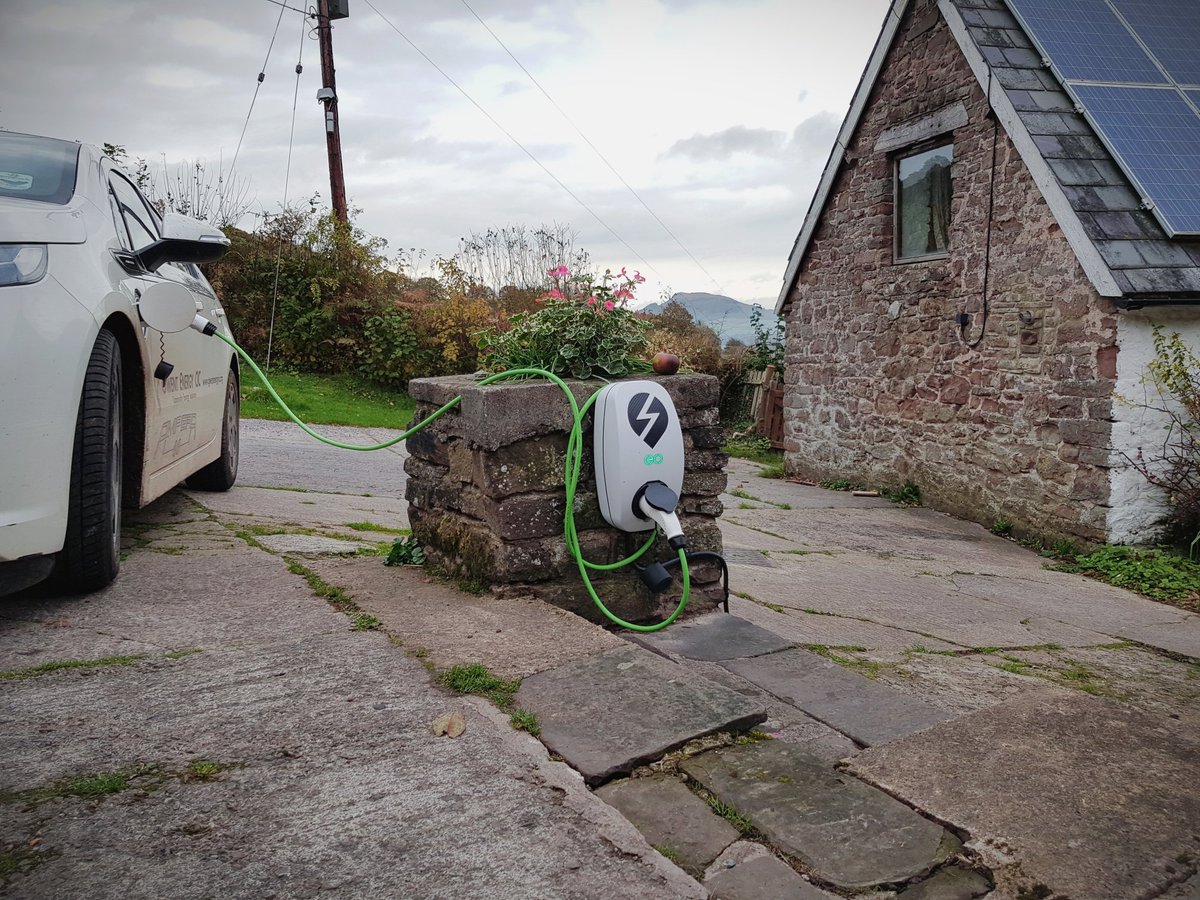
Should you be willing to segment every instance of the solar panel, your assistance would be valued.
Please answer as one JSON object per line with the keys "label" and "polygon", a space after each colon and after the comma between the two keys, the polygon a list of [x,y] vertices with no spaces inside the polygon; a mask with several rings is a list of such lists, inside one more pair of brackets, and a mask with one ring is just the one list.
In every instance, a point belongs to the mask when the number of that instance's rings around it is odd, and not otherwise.
{"label": "solar panel", "polygon": [[1180,84],[1200,86],[1200,5],[1194,0],[1113,0],[1114,5],[1172,79]]}
{"label": "solar panel", "polygon": [[1151,199],[1156,213],[1177,226],[1175,231],[1200,231],[1200,118],[1177,89],[1122,86],[1097,86],[1075,85],[1075,91],[1112,150],[1145,197]]}
{"label": "solar panel", "polygon": [[1165,83],[1165,78],[1105,0],[1009,0],[1014,11],[1037,41],[1044,55],[1050,59],[1059,75],[1064,79],[1113,82]]}
{"label": "solar panel", "polygon": [[1008,0],[1010,7],[1078,105],[1169,235],[1200,234],[1200,3],[1196,0]]}

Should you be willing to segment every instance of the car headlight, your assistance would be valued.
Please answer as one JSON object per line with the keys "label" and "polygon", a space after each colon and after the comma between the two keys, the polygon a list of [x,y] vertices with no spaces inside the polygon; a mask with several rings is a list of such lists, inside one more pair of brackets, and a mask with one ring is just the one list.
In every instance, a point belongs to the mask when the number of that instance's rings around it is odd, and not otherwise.
{"label": "car headlight", "polygon": [[46,274],[48,260],[48,250],[46,244],[0,244],[0,287],[36,283]]}

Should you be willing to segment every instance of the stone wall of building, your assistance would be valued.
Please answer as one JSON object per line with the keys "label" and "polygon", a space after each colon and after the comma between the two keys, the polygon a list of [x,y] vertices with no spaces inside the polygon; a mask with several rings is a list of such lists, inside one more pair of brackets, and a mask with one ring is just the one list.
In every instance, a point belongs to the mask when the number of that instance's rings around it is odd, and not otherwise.
{"label": "stone wall of building", "polygon": [[[605,621],[586,592],[564,538],[566,449],[572,420],[569,404],[559,387],[542,381],[500,383],[482,387],[470,375],[413,380],[408,390],[417,402],[416,422],[460,394],[462,404],[408,440],[407,489],[411,527],[434,567],[450,576],[480,582],[501,593],[531,595],[599,622]],[[717,407],[717,380],[711,376],[679,375],[659,379],[673,399],[683,428],[686,459],[680,517],[690,550],[721,551],[722,543],[716,520],[723,509],[719,497],[726,485],[725,463]],[[575,501],[575,521],[585,558],[596,563],[613,563],[637,551],[648,535],[625,534],[610,527],[600,516],[593,471],[591,413],[585,431],[583,463]],[[593,583],[610,611],[627,620],[638,622],[665,618],[678,602],[678,588],[653,597],[630,566],[611,574],[593,573]],[[723,597],[717,565],[707,562],[692,569],[692,591],[686,615],[712,610]],[[601,386],[593,382],[567,382],[580,405]],[[676,556],[661,538],[642,560],[664,560]]]}
{"label": "stone wall of building", "polygon": [[[912,3],[875,86],[788,300],[785,434],[789,470],[813,479],[844,478],[872,487],[917,483],[927,504],[987,524],[1004,518],[1021,531],[1103,541],[1109,504],[1109,445],[1116,364],[1116,309],[1094,292],[1014,146],[988,114],[986,99],[932,0]],[[921,120],[958,103],[966,107],[966,123],[954,129],[952,228],[948,258],[908,263],[893,262],[893,160],[911,148],[874,149],[885,129]],[[955,317],[963,311],[971,316],[964,340]]]}

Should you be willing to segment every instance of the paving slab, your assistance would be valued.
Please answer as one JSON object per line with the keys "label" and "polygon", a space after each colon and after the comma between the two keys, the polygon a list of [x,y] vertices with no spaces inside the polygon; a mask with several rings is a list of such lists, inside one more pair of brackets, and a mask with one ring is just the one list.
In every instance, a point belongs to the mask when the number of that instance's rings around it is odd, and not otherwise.
{"label": "paving slab", "polygon": [[[852,554],[795,556],[779,554],[779,568],[765,569],[742,566],[731,569],[731,589],[749,595],[758,601],[796,610],[812,610],[861,619],[915,633],[914,643],[922,643],[919,635],[928,635],[965,647],[995,646],[1017,647],[1051,643],[1074,646],[1086,646],[1110,641],[1112,636],[1080,624],[1070,624],[1047,616],[1046,611],[1024,607],[963,591],[952,578],[922,573],[914,574],[885,560]],[[999,589],[1009,579],[990,578]]]}
{"label": "paving slab", "polygon": [[[779,611],[768,608],[761,603],[739,597],[730,597],[730,612],[772,632],[794,644],[819,644],[827,646],[855,646],[874,650],[897,651],[919,646],[932,650],[947,650],[962,649],[960,645],[899,628],[877,624],[859,619],[831,614],[812,613],[780,606]],[[731,569],[731,579],[737,575]]]}
{"label": "paving slab", "polygon": [[627,645],[567,663],[523,680],[515,704],[538,715],[542,741],[579,771],[590,785],[600,784],[618,774],[627,774],[639,765],[657,759],[692,739],[720,731],[743,731],[765,720],[767,714],[762,705],[640,647]]}
{"label": "paving slab", "polygon": [[[45,673],[0,683],[0,710],[20,727],[5,729],[0,791],[24,791],[103,772],[130,772],[129,789],[98,799],[70,797],[6,804],[0,814],[0,848],[28,848],[35,839],[38,865],[23,873],[7,872],[1,895],[25,898],[87,897],[96,900],[303,897],[432,897],[577,898],[595,896],[596,886],[625,897],[704,897],[699,885],[652,850],[628,822],[586,790],[580,778],[483,700],[452,696],[431,682],[425,669],[378,633],[357,631],[279,558],[245,545],[217,559],[134,550],[113,586],[89,598],[29,595],[6,599],[0,657],[39,660],[48,642],[59,660],[105,657],[117,639],[161,649],[200,648],[202,652]],[[464,713],[467,731],[456,740],[433,735],[430,723],[448,710]],[[204,760],[226,766],[209,781],[188,777],[188,764]]]}
{"label": "paving slab", "polygon": [[767,741],[751,745],[712,751],[684,761],[680,767],[763,832],[774,846],[800,862],[816,879],[846,890],[909,880],[931,870],[958,846],[946,831],[888,795],[787,743]]}
{"label": "paving slab", "polygon": [[836,900],[836,896],[819,889],[807,881],[788,865],[773,855],[762,845],[740,841],[728,850],[713,868],[703,882],[714,900]]}
{"label": "paving slab", "polygon": [[338,525],[365,521],[395,529],[409,528],[406,500],[389,497],[367,497],[348,494],[326,494],[243,486],[239,485],[224,493],[189,491],[182,492],[206,509],[222,515],[248,516],[260,520],[311,526]]}
{"label": "paving slab", "polygon": [[950,718],[949,712],[846,669],[826,658],[804,650],[794,649],[756,658],[721,662],[724,667],[791,704],[807,714],[845,734],[861,745],[868,746],[887,742],[929,728]]}
{"label": "paving slab", "polygon": [[636,826],[649,843],[694,877],[702,875],[707,866],[739,837],[739,832],[710,809],[708,805],[676,778],[669,776],[652,776],[612,782],[597,789],[596,794],[619,811]]}
{"label": "paving slab", "polygon": [[551,605],[531,598],[499,598],[490,594],[472,595],[458,590],[452,583],[428,575],[424,569],[413,567],[386,567],[378,556],[357,558],[306,560],[305,564],[329,583],[342,588],[366,612],[381,620],[383,629],[412,651],[421,651],[428,663],[439,669],[462,664],[482,663],[502,678],[524,677],[612,648],[625,646],[625,641],[597,625]]}
{"label": "paving slab", "polygon": [[998,886],[1007,878],[1010,894],[1044,885],[1039,895],[1097,899],[1158,896],[1189,874],[1180,860],[1195,859],[1200,848],[1200,737],[1193,726],[1096,696],[1037,692],[1029,694],[895,742],[870,749],[848,763],[849,770],[943,821],[967,830],[996,873]]}
{"label": "paving slab", "polygon": [[268,549],[280,553],[316,554],[343,553],[353,553],[361,549],[374,549],[374,545],[369,543],[344,540],[320,535],[281,533],[282,534],[258,536],[255,540]]}
{"label": "paving slab", "polygon": [[730,522],[785,536],[809,550],[850,551],[919,560],[946,561],[965,567],[997,565],[1038,570],[1043,560],[1027,550],[993,535],[977,524],[963,521],[928,509],[895,507],[889,509],[728,509],[722,516]]}
{"label": "paving slab", "polygon": [[763,468],[761,464],[738,458],[730,458],[727,467],[730,488],[742,490],[769,503],[786,503],[795,509],[836,508],[875,509],[893,509],[894,505],[884,498],[854,497],[852,492],[827,490],[818,486],[804,485],[785,479],[768,479],[761,476]]}
{"label": "paving slab", "polygon": [[965,593],[979,597],[1023,615],[1031,614],[1113,637],[1127,638],[1189,656],[1200,656],[1200,617],[1171,606],[1149,600],[1129,591],[1078,575],[1067,573],[1047,572],[1037,579],[993,577],[963,574],[952,576],[952,581]]}
{"label": "paving slab", "polygon": [[948,866],[936,872],[926,879],[901,891],[899,897],[903,900],[971,900],[988,894],[992,888],[991,881],[979,872],[955,866]]}
{"label": "paving slab", "polygon": [[751,657],[778,651],[792,646],[791,642],[736,615],[717,612],[698,617],[689,622],[652,633],[627,633],[626,638],[653,651],[693,660],[715,661]]}

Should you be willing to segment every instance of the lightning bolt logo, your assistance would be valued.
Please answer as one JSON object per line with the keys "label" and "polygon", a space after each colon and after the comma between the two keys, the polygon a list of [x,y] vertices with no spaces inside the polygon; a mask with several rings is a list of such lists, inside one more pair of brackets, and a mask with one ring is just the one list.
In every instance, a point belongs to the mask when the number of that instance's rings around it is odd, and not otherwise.
{"label": "lightning bolt logo", "polygon": [[627,414],[629,423],[634,432],[650,447],[654,448],[667,429],[668,413],[661,399],[652,396],[647,392],[642,392],[635,395],[630,401]]}

